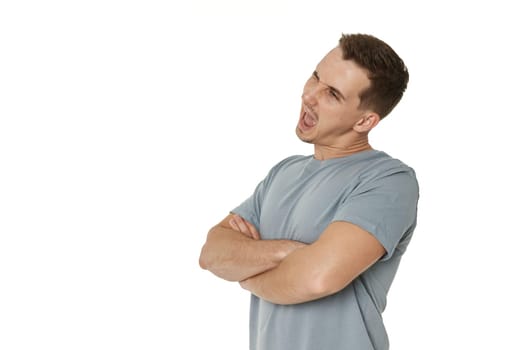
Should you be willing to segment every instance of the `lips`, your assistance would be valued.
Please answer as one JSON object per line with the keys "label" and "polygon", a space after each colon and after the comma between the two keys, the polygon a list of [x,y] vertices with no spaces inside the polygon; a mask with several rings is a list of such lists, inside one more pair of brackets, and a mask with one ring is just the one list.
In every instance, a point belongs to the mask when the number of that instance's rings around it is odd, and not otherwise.
{"label": "lips", "polygon": [[303,132],[311,129],[317,125],[318,120],[314,113],[310,111],[305,107],[303,110],[299,124],[299,127]]}

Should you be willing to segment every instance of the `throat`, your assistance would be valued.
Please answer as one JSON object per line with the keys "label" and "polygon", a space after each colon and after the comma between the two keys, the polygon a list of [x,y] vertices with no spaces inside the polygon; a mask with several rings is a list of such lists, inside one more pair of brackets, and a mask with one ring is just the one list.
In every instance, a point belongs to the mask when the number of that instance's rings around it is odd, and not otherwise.
{"label": "throat", "polygon": [[353,144],[349,146],[345,147],[341,147],[316,145],[314,147],[314,158],[318,160],[328,160],[328,159],[345,157],[354,154],[365,151],[372,150],[372,146],[368,143],[367,139],[366,142]]}

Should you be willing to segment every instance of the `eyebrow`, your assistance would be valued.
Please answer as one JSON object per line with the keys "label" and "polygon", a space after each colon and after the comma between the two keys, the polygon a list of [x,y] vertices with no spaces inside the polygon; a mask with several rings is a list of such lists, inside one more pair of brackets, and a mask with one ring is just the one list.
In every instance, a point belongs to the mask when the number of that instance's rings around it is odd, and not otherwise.
{"label": "eyebrow", "polygon": [[346,100],[344,96],[339,90],[334,87],[327,84],[322,81],[321,80],[317,71],[316,70],[313,72],[313,76],[320,82],[324,85],[326,85],[330,91],[336,94],[340,99],[345,100]]}

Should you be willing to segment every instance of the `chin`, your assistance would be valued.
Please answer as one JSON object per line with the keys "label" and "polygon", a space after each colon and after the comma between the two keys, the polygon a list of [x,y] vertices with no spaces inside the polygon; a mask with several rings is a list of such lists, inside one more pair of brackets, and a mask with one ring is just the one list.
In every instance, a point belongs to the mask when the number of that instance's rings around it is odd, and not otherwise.
{"label": "chin", "polygon": [[312,136],[308,136],[303,134],[299,127],[297,127],[296,130],[296,134],[298,138],[302,141],[306,143],[313,143],[313,138]]}

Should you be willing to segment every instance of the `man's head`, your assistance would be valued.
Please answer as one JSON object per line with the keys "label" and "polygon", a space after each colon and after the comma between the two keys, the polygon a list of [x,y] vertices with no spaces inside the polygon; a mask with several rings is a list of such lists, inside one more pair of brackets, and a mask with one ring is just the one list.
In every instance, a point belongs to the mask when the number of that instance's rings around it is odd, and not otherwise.
{"label": "man's head", "polygon": [[317,149],[331,149],[340,154],[368,146],[367,133],[376,126],[378,122],[390,112],[400,100],[408,82],[408,72],[402,60],[387,44],[370,35],[355,34],[342,36],[339,45],[328,53],[320,62],[304,86],[301,112],[296,132],[301,140],[316,145]]}
{"label": "man's head", "polygon": [[369,87],[360,93],[360,108],[374,110],[382,118],[389,114],[401,99],[406,88],[409,78],[408,71],[403,61],[389,45],[382,41],[370,35],[362,34],[355,34],[349,35],[343,34],[339,41],[339,46],[342,50],[344,59],[353,61],[366,70],[369,79],[371,83]]}

